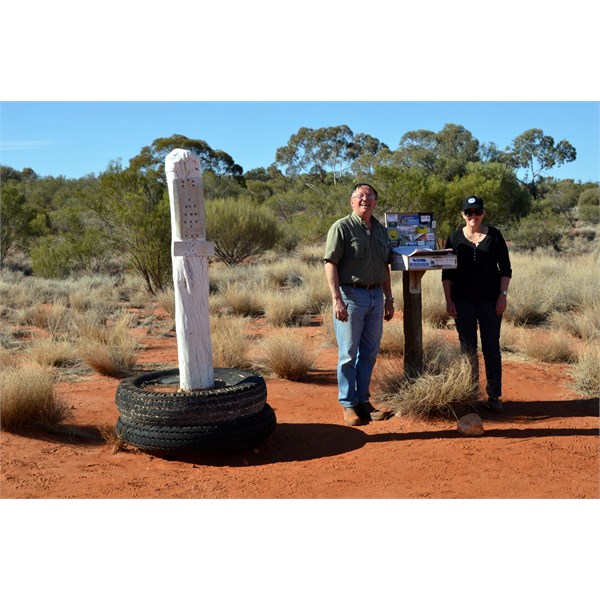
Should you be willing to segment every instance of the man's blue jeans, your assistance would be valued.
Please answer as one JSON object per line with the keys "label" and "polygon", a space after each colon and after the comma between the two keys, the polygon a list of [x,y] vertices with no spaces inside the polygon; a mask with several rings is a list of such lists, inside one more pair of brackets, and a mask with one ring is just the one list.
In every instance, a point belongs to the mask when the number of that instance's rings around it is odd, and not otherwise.
{"label": "man's blue jeans", "polygon": [[338,347],[338,362],[337,369],[339,402],[344,407],[352,407],[360,403],[368,402],[370,395],[369,387],[372,373],[379,350],[383,329],[384,302],[382,288],[370,290],[340,285],[343,301],[347,304],[349,318],[346,323],[333,318]]}

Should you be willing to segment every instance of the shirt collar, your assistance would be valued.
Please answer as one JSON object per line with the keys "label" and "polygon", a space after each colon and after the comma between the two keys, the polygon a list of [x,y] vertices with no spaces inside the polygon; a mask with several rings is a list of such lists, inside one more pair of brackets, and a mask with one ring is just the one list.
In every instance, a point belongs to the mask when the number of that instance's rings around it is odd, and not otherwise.
{"label": "shirt collar", "polygon": [[[366,222],[360,217],[355,213],[353,211],[350,213],[350,217],[354,223],[358,225],[365,226],[366,228]],[[378,220],[373,216],[371,216],[371,224],[378,223]]]}

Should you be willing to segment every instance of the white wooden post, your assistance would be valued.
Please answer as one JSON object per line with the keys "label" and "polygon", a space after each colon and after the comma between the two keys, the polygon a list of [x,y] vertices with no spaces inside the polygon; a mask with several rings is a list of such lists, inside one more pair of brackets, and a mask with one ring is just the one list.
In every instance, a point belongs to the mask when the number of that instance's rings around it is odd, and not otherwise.
{"label": "white wooden post", "polygon": [[210,333],[208,256],[214,255],[214,243],[206,241],[205,216],[202,175],[199,158],[191,152],[183,149],[175,149],[166,157],[165,166],[170,202],[172,238],[172,256],[175,302],[175,316],[180,382],[180,388],[184,391],[210,388],[214,386],[214,374]]}

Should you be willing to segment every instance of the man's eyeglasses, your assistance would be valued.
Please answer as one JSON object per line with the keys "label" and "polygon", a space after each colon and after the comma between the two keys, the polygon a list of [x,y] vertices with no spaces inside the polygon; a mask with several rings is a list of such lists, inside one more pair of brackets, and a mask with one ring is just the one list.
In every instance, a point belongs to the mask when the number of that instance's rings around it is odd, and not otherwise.
{"label": "man's eyeglasses", "polygon": [[483,214],[483,210],[481,209],[470,209],[472,210],[467,210],[462,213],[466,216],[480,216]]}
{"label": "man's eyeglasses", "polygon": [[372,194],[359,193],[352,196],[352,199],[357,198],[363,199],[374,200],[376,195]]}

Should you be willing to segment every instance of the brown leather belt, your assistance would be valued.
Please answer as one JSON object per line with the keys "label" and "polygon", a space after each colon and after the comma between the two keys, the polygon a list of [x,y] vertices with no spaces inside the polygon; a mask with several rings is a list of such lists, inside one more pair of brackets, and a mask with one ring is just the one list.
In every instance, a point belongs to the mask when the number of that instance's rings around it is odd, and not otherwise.
{"label": "brown leather belt", "polygon": [[380,288],[381,284],[380,283],[372,284],[350,283],[346,284],[341,284],[343,285],[347,285],[356,288],[371,290]]}

